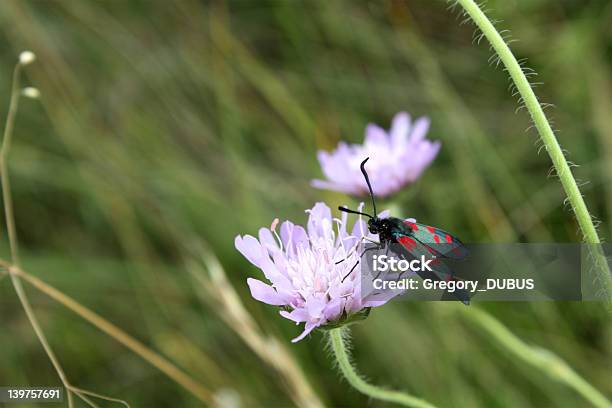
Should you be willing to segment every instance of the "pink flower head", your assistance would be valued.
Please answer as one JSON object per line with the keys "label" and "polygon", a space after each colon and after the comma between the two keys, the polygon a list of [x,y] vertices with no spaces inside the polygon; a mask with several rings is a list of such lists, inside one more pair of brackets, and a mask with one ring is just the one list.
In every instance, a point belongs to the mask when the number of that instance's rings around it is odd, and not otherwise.
{"label": "pink flower head", "polygon": [[310,213],[306,228],[286,220],[280,227],[280,237],[276,232],[276,219],[271,228],[260,228],[258,238],[248,235],[235,237],[235,246],[251,263],[261,269],[268,283],[252,278],[246,279],[252,295],[255,299],[267,304],[282,307],[280,315],[297,323],[305,322],[304,332],[291,341],[296,342],[302,339],[317,327],[340,324],[363,312],[367,313],[370,307],[383,305],[387,300],[369,301],[361,298],[361,286],[359,266],[350,271],[360,258],[363,237],[378,238],[368,232],[365,222],[359,217],[354,224],[350,234],[347,230],[347,213],[342,213],[342,219],[332,219],[330,208],[323,203],[316,203],[312,209],[305,212]]}
{"label": "pink flower head", "polygon": [[331,153],[323,151],[318,151],[318,159],[327,180],[313,180],[312,185],[317,188],[326,189],[343,192],[356,196],[363,196],[368,194],[368,190],[359,166],[365,157],[370,157],[368,164],[368,172],[372,185],[374,194],[379,197],[388,196],[398,191],[408,184],[415,182],[436,156],[440,148],[440,143],[430,141],[425,138],[430,122],[428,118],[419,118],[412,124],[409,114],[405,112],[399,112],[393,119],[391,128],[389,132],[374,124],[369,124],[366,128],[364,145],[350,145],[344,142],[340,142],[336,150]]}

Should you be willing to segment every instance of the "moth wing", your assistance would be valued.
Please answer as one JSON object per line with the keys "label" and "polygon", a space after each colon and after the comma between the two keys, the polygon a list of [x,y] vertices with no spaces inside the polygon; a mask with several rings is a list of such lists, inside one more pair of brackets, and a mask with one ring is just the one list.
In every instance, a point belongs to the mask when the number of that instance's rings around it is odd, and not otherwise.
{"label": "moth wing", "polygon": [[462,242],[457,238],[451,234],[441,229],[423,224],[406,221],[403,224],[411,230],[411,236],[422,244],[435,251],[440,256],[446,258],[458,260],[464,259],[468,256],[469,252]]}
{"label": "moth wing", "polygon": [[[433,259],[429,264],[432,271],[420,271],[416,273],[423,279],[430,279],[438,281],[443,280],[447,281],[452,280],[459,280],[454,275],[451,269],[440,259],[438,251],[414,238],[407,235],[402,235],[395,238],[401,246],[401,247],[410,254],[413,258],[419,258],[423,255],[427,259]],[[469,306],[470,298],[468,292],[462,289],[458,289],[451,294],[446,291],[443,298],[449,295],[456,297],[465,304]]]}

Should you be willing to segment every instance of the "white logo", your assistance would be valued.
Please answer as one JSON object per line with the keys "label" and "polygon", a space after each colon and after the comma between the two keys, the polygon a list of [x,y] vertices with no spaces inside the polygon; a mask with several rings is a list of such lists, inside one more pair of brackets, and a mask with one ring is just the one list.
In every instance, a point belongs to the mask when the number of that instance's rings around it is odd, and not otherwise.
{"label": "white logo", "polygon": [[420,259],[414,259],[409,261],[405,259],[399,260],[393,257],[389,257],[386,255],[373,255],[373,271],[378,272],[385,272],[389,271],[394,272],[402,272],[411,271],[415,272],[424,271],[433,271],[429,265],[434,260],[432,259],[427,260],[423,254]]}

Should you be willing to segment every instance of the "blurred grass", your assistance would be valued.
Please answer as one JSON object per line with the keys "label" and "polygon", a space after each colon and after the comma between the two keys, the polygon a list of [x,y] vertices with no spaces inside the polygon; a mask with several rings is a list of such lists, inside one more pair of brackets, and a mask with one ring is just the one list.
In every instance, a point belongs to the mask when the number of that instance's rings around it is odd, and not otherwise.
{"label": "blurred grass", "polygon": [[[264,331],[288,341],[299,330],[271,308],[249,299],[245,278],[258,273],[232,248],[235,234],[252,233],[275,218],[305,221],[303,210],[319,199],[338,204],[347,200],[343,195],[310,189],[309,180],[321,175],[314,155],[319,148],[331,149],[340,139],[360,143],[367,121],[387,126],[393,114],[401,110],[432,117],[431,138],[443,141],[441,154],[404,203],[405,214],[455,231],[466,241],[578,241],[577,226],[563,206],[561,185],[546,176],[551,165],[545,155],[537,155],[536,134],[524,132],[529,124],[525,113],[515,114],[505,74],[488,66],[489,50],[472,44],[472,28],[460,26],[443,2],[397,1],[132,2],[6,1],[0,2],[0,90],[8,96],[10,71],[20,50],[32,49],[40,59],[26,71],[30,82],[42,91],[42,103],[23,101],[17,122],[10,167],[24,268],[66,292],[173,359],[212,390],[231,389],[239,393],[245,406],[285,406],[294,403],[276,372],[260,361],[218,315],[224,311],[199,301],[199,294],[183,264],[196,236],[210,244],[247,307]],[[361,371],[374,382],[405,389],[441,406],[584,406],[584,401],[571,391],[534,373],[497,349],[484,334],[443,312],[446,305],[397,303],[378,310],[354,332],[355,359]],[[601,235],[610,236],[612,139],[610,118],[612,70],[612,8],[608,1],[566,2],[516,0],[489,2],[489,6],[520,41],[512,45],[518,56],[527,58],[545,83],[536,90],[547,101],[558,105],[552,113],[570,159],[584,166],[576,170],[578,177],[590,181],[584,191],[590,209],[602,222]],[[126,350],[36,292],[28,291],[55,350],[75,384],[126,399],[134,406],[198,406],[195,400]],[[606,395],[612,394],[610,375],[612,344],[608,313],[596,304],[540,304],[486,304],[489,310],[524,341],[552,349]],[[59,381],[31,332],[7,281],[0,281],[0,311],[5,329],[0,332],[0,384],[58,385]],[[363,405],[369,403],[339,379],[323,348],[322,336],[289,347],[321,400],[328,405]]]}

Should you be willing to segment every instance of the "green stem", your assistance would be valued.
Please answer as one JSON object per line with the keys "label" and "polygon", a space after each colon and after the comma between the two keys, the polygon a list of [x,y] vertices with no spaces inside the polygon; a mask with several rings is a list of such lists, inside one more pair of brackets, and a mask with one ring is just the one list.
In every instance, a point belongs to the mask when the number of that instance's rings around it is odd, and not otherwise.
{"label": "green stem", "polygon": [[363,380],[355,370],[351,363],[345,342],[348,336],[348,329],[344,327],[330,330],[329,333],[331,346],[342,373],[349,383],[352,386],[360,392],[372,398],[399,404],[404,406],[422,408],[435,408],[433,405],[419,398],[397,391],[387,390],[370,384]]}
{"label": "green stem", "polygon": [[[15,118],[17,113],[20,94],[20,79],[22,63],[18,62],[14,68],[9,107],[0,149],[0,179],[5,216],[8,233],[11,256],[11,261],[17,268],[20,264],[17,239],[8,171],[7,159],[13,132]],[[31,306],[20,279],[15,273],[13,267],[8,267],[7,269],[18,298],[31,325],[42,346],[64,386],[67,396],[67,403],[69,408],[74,406],[70,384],[64,371],[58,359],[50,345]]]}
{"label": "green stem", "polygon": [[[473,0],[457,0],[467,14],[471,18],[487,39],[501,60],[514,83],[524,104],[527,109],[553,163],[555,169],[575,214],[577,221],[587,243],[592,244],[599,244],[600,242],[595,226],[566,159],[546,116],[532,88],[519,63],[506,43],[503,38],[486,15]],[[597,264],[597,278],[602,287],[608,302],[612,301],[612,278],[609,267],[599,245],[591,245],[588,247],[595,247],[594,259]]]}
{"label": "green stem", "polygon": [[13,74],[13,79],[8,113],[0,149],[0,182],[10,249],[11,255],[11,261],[9,265],[0,259],[0,266],[4,267],[10,276],[13,285],[24,312],[50,361],[57,373],[66,391],[68,408],[74,408],[74,402],[73,393],[91,406],[97,406],[84,395],[89,395],[111,401],[119,402],[129,407],[127,403],[121,400],[108,397],[77,388],[71,385],[63,368],[51,346],[30,303],[29,299],[23,287],[21,279],[23,275],[20,268],[19,249],[8,169],[8,155],[13,135],[14,123],[18,109],[20,94],[20,78],[22,67],[30,62],[23,62],[20,54],[20,61],[16,64]]}
{"label": "green stem", "polygon": [[476,324],[495,339],[501,345],[518,359],[538,369],[550,377],[574,389],[594,406],[602,408],[611,408],[612,404],[596,389],[578,374],[562,359],[548,350],[528,345],[508,330],[505,326],[485,312],[476,308],[469,308],[460,307],[455,309],[467,319]]}

